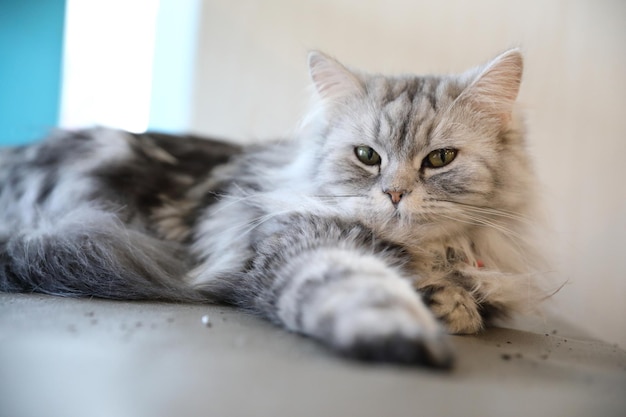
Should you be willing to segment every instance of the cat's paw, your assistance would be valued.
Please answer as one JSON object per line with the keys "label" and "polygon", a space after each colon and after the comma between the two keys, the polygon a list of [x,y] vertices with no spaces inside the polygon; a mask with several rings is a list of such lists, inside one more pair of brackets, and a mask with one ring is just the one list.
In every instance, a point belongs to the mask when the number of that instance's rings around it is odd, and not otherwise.
{"label": "cat's paw", "polygon": [[450,284],[438,286],[432,285],[420,289],[426,303],[436,317],[443,322],[449,333],[456,334],[473,334],[478,332],[484,327],[483,319],[480,313],[478,304],[472,294],[465,289],[457,285]]}
{"label": "cat's paw", "polygon": [[454,355],[444,330],[426,306],[414,292],[408,283],[400,279],[388,280],[381,279],[376,281],[356,280],[335,286],[320,298],[316,308],[317,313],[308,315],[307,332],[323,339],[341,353],[358,359],[390,362],[415,363],[441,368],[452,367]]}
{"label": "cat's paw", "polygon": [[336,329],[335,347],[342,353],[359,359],[389,362],[416,363],[441,368],[448,368],[452,366],[454,356],[447,337],[441,328],[431,332],[424,327],[423,318],[404,308],[381,308],[364,306],[349,316],[337,318]]}

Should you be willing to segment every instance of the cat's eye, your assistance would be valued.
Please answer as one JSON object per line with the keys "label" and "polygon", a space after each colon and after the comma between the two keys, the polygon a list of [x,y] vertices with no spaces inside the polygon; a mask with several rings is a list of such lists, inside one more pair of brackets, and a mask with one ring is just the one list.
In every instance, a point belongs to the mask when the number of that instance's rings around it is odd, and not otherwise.
{"label": "cat's eye", "polygon": [[443,148],[445,149],[438,149],[430,152],[424,160],[423,165],[429,168],[439,168],[447,165],[455,159],[457,154],[457,150],[455,149]]}
{"label": "cat's eye", "polygon": [[381,162],[381,158],[379,154],[371,147],[362,145],[355,148],[355,153],[357,157],[363,164],[371,166],[375,165],[379,165]]}

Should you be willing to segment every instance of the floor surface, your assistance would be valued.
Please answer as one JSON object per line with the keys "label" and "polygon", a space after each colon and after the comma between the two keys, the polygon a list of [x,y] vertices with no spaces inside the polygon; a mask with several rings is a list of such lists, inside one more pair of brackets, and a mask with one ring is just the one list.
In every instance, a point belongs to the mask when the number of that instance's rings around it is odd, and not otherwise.
{"label": "floor surface", "polygon": [[44,296],[0,294],[0,417],[46,417],[273,416],[447,416],[620,416],[626,416],[626,352],[618,347],[584,337],[566,325],[542,321],[518,325],[521,330],[495,328],[476,336],[453,336],[458,358],[455,368],[447,373],[417,367],[362,363],[339,357],[307,338],[288,333],[264,321],[226,307],[68,299]]}

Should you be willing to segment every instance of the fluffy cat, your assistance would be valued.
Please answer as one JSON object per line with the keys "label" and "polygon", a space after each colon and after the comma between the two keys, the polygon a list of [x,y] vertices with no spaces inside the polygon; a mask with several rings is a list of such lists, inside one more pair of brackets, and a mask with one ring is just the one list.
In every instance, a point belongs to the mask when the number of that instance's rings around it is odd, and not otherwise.
{"label": "fluffy cat", "polygon": [[316,339],[345,354],[366,359],[421,363],[441,367],[450,367],[454,358],[445,333],[475,333],[495,320],[533,306],[539,299],[535,278],[538,260],[527,231],[534,209],[534,180],[515,104],[522,76],[522,56],[518,50],[509,50],[483,66],[455,76],[383,76],[351,71],[329,56],[313,51],[309,57],[309,69],[318,100],[294,140],[245,147],[191,137],[130,133],[102,128],[56,132],[43,142],[0,151],[0,290],[129,300],[142,299],[228,303],[260,315],[288,329]]}

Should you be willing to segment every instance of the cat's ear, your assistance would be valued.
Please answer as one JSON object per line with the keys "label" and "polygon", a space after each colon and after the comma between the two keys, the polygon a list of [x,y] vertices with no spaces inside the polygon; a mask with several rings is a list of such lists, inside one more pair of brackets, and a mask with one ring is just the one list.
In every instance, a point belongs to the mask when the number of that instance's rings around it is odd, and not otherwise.
{"label": "cat's ear", "polygon": [[332,102],[341,100],[349,96],[359,95],[364,93],[364,88],[361,80],[353,73],[332,57],[318,51],[311,51],[308,57],[309,72],[317,92],[323,100]]}
{"label": "cat's ear", "polygon": [[465,74],[472,79],[469,85],[462,93],[457,100],[471,106],[481,114],[496,118],[505,124],[510,120],[521,82],[523,70],[523,58],[519,49],[512,49],[500,55],[483,67]]}

